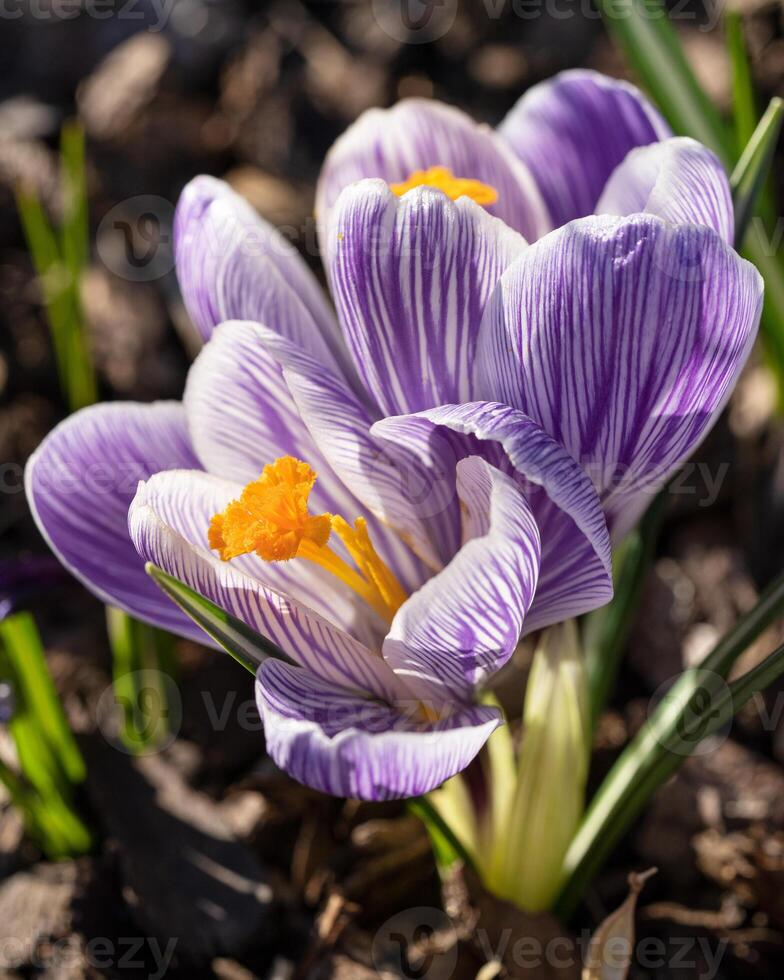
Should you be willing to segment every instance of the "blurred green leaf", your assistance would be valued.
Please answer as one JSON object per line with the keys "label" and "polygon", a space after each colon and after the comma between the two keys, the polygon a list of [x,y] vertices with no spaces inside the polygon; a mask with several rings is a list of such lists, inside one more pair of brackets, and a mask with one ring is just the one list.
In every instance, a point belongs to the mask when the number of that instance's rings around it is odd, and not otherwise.
{"label": "blurred green leaf", "polygon": [[744,36],[742,15],[736,10],[727,10],[724,22],[731,70],[733,101],[733,115],[735,128],[736,154],[741,154],[754,133],[758,117],[755,101],[750,65]]}
{"label": "blurred green leaf", "polygon": [[45,738],[56,757],[61,763],[64,774],[71,783],[78,783],[84,780],[86,773],[84,762],[64,714],[60,700],[49,673],[42,644],[34,621],[30,613],[18,613],[0,622],[0,635],[12,670],[31,711],[40,725]]}
{"label": "blurred green leaf", "polygon": [[89,234],[84,137],[78,124],[68,124],[62,130],[61,157],[63,220],[59,232],[55,230],[36,194],[23,184],[17,190],[17,208],[41,289],[50,329],[60,383],[72,411],[93,403],[97,400],[97,391],[81,304],[80,285],[84,271],[89,263]]}
{"label": "blurred green leaf", "polygon": [[67,336],[70,312],[67,276],[61,262],[56,237],[38,197],[21,188],[17,193],[17,206],[28,246],[38,279],[47,313],[59,377],[64,381],[68,376],[68,345]]}
{"label": "blurred green leaf", "polygon": [[20,770],[18,775],[7,766],[0,767],[0,779],[6,786],[15,805],[20,808],[29,831],[50,858],[58,858],[85,852],[91,847],[91,835],[73,805],[74,788],[85,776],[84,762],[66,720],[45,661],[42,645],[33,619],[26,613],[18,613],[0,622],[0,676],[10,684],[13,692],[13,710],[7,725],[13,742]]}
{"label": "blurred green leaf", "polygon": [[61,157],[63,212],[61,235],[63,258],[76,281],[89,263],[90,248],[86,172],[85,139],[81,126],[76,121],[64,124],[61,133]]}
{"label": "blurred green leaf", "polygon": [[176,668],[172,636],[148,624],[140,622],[122,610],[112,607],[106,607],[107,627],[112,653],[115,699],[123,713],[123,724],[120,735],[123,742],[132,752],[142,752],[153,749],[163,741],[169,733],[168,679],[172,678]]}

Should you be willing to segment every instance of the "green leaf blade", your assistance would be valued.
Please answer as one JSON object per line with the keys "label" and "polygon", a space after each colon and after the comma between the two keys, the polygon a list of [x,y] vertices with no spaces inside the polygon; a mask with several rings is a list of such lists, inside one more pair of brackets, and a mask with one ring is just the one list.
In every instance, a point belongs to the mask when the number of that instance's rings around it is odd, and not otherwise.
{"label": "green leaf blade", "polygon": [[272,658],[282,660],[293,665],[294,661],[273,643],[255,632],[241,621],[151,563],[147,563],[146,570],[155,583],[198,625],[227,652],[254,676],[257,669],[266,659]]}
{"label": "green leaf blade", "polygon": [[776,147],[784,118],[784,101],[777,97],[771,100],[765,113],[754,131],[730,177],[735,214],[735,242],[738,247],[743,244],[751,219],[757,210],[760,198],[770,172]]}
{"label": "green leaf blade", "polygon": [[[714,702],[727,687],[724,679],[740,656],[771,623],[784,613],[784,573],[770,585],[756,604],[716,646],[698,667],[684,672],[618,759],[595,795],[568,851],[564,866],[567,883],[558,901],[557,910],[564,919],[571,915],[584,890],[611,850],[662,782],[689,756],[683,745],[684,732],[694,720],[713,710]],[[766,674],[760,672],[754,676],[742,678],[754,688]],[[736,686],[735,690],[740,698],[746,688]],[[705,691],[710,696],[707,705],[702,704]],[[708,734],[709,726],[703,726],[701,738]],[[724,715],[718,727],[729,719]]]}

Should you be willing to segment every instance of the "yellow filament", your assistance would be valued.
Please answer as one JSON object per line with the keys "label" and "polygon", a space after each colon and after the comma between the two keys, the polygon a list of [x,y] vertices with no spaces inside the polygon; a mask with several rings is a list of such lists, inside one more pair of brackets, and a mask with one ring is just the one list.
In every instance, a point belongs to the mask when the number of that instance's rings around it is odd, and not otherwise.
{"label": "yellow filament", "polygon": [[458,177],[454,176],[450,169],[444,166],[433,166],[425,170],[416,170],[403,182],[389,184],[390,188],[397,196],[401,196],[411,189],[421,186],[428,186],[440,190],[453,200],[457,200],[461,196],[468,196],[477,203],[484,206],[494,204],[498,199],[498,193],[497,189],[476,179]]}
{"label": "yellow filament", "polygon": [[359,568],[366,581],[370,583],[388,611],[391,612],[390,620],[405,601],[407,597],[405,592],[392,572],[376,552],[370,538],[365,518],[356,518],[353,529],[341,516],[332,516],[332,528],[342,541],[352,558]]}
{"label": "yellow filament", "polygon": [[[284,561],[299,557],[315,563],[344,583],[385,620],[390,622],[407,596],[394,575],[377,553],[370,539],[365,520],[359,517],[352,528],[342,517],[327,514],[311,515],[308,509],[308,498],[317,476],[308,464],[290,457],[282,457],[265,467],[260,477],[246,486],[238,499],[230,502],[224,511],[212,517],[208,533],[209,544],[226,561],[244,554],[254,553],[266,561]],[[354,568],[327,545],[333,529],[358,568]]]}

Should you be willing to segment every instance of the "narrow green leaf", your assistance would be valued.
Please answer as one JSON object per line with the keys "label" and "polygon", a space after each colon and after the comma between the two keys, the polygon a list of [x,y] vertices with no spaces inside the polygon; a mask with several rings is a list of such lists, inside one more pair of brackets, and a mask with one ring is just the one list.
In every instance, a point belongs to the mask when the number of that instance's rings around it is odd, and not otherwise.
{"label": "narrow green leaf", "polygon": [[68,726],[43,657],[43,650],[32,618],[22,612],[0,622],[0,675],[13,686],[14,710],[7,726],[13,742],[20,770],[20,775],[3,766],[0,777],[23,815],[28,831],[49,857],[54,859],[86,852],[91,847],[91,835],[73,805],[74,786],[84,777],[84,763]]}
{"label": "narrow green leaf", "polygon": [[3,642],[11,665],[31,711],[38,721],[52,751],[60,763],[70,783],[78,783],[84,780],[86,774],[85,765],[67,721],[47,667],[42,644],[34,621],[30,613],[18,613],[0,622],[0,638]]}
{"label": "narrow green leaf", "polygon": [[751,220],[742,254],[754,264],[762,275],[765,282],[765,291],[760,333],[765,353],[778,382],[780,409],[784,408],[784,257],[781,252],[781,221],[777,219],[775,223],[765,222],[758,215]]}
{"label": "narrow green leaf", "polygon": [[61,147],[63,222],[59,232],[53,228],[36,194],[23,185],[17,191],[17,207],[40,286],[49,324],[61,387],[72,411],[97,401],[97,390],[80,298],[80,282],[89,261],[89,231],[85,172],[84,138],[78,125],[72,124],[63,128]]}
{"label": "narrow green leaf", "polygon": [[60,236],[63,261],[68,272],[70,311],[68,339],[68,389],[72,409],[94,403],[97,399],[97,391],[82,307],[80,290],[82,278],[89,263],[90,245],[84,133],[78,123],[72,121],[64,126],[61,133],[61,165],[63,218]]}
{"label": "narrow green leaf", "polygon": [[[719,697],[726,686],[724,680],[735,662],[764,629],[784,612],[784,574],[769,586],[753,609],[722,639],[698,667],[684,672],[640,731],[620,756],[592,800],[565,859],[564,868],[567,883],[558,901],[558,913],[567,918],[574,909],[585,887],[601,866],[607,855],[666,776],[668,766],[677,767],[689,754],[676,750],[690,724],[708,715],[713,709],[713,700]],[[707,733],[707,727],[702,726],[702,737]]]}
{"label": "narrow green leaf", "polygon": [[51,815],[57,808],[48,809],[45,805],[41,796],[23,779],[0,759],[0,781],[5,787],[13,805],[22,818],[27,833],[37,843],[50,859],[54,860],[67,856],[69,852],[69,840],[67,832],[63,834],[61,822]]}
{"label": "narrow green leaf", "polygon": [[63,213],[63,222],[61,232],[62,254],[76,281],[89,263],[90,245],[86,173],[85,138],[81,126],[76,122],[71,122],[64,125],[61,132],[61,154]]}
{"label": "narrow green leaf", "polygon": [[408,799],[407,804],[409,810],[422,821],[430,838],[435,859],[440,872],[448,871],[456,863],[461,861],[466,868],[475,870],[473,860],[458,838],[430,801],[425,796]]}
{"label": "narrow green leaf", "polygon": [[135,619],[124,611],[114,607],[106,607],[107,627],[113,659],[113,680],[115,699],[123,714],[123,724],[119,735],[124,743],[132,752],[143,752],[155,748],[168,734],[168,720],[169,714],[167,677],[171,677],[174,662],[172,637],[163,631]]}
{"label": "narrow green leaf", "polygon": [[769,174],[784,115],[784,102],[777,97],[771,100],[765,113],[753,133],[730,177],[730,185],[732,190],[735,214],[735,243],[739,246],[743,243],[751,219],[757,209],[759,198]]}
{"label": "narrow green leaf", "polygon": [[629,788],[623,807],[614,820],[604,823],[583,863],[574,870],[559,898],[554,910],[564,922],[572,915],[584,888],[626,831],[643,810],[653,795],[680,767],[700,743],[723,728],[751,698],[784,675],[784,646],[780,646],[761,663],[731,684],[717,684],[717,674],[704,673],[697,691],[700,695],[699,710],[681,717],[682,723],[669,741],[662,745],[663,750],[655,766],[642,768]]}
{"label": "narrow green leaf", "polygon": [[92,845],[92,839],[89,830],[61,796],[54,794],[42,795],[0,759],[0,781],[8,791],[12,804],[22,817],[27,833],[34,839],[49,859],[56,860],[88,852]]}
{"label": "narrow green leaf", "polygon": [[68,347],[67,334],[69,326],[69,305],[67,275],[63,266],[55,233],[38,198],[23,188],[17,191],[17,207],[46,309],[59,377],[64,386],[68,372]]}
{"label": "narrow green leaf", "polygon": [[735,128],[736,152],[740,155],[752,136],[757,122],[757,113],[749,59],[744,36],[742,15],[736,10],[728,10],[724,21],[727,45],[731,68],[733,103],[733,115]]}
{"label": "narrow green leaf", "polygon": [[253,630],[241,621],[151,563],[147,563],[146,571],[161,589],[212,638],[250,672],[254,674],[261,663],[270,657],[290,663],[295,663],[280,648]]}

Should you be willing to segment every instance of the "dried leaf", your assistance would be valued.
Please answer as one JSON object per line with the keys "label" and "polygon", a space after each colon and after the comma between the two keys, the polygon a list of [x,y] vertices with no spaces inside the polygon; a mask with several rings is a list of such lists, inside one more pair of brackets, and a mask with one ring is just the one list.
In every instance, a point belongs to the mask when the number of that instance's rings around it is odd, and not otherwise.
{"label": "dried leaf", "polygon": [[582,972],[582,980],[623,980],[627,977],[632,960],[635,936],[634,919],[637,899],[645,883],[658,870],[654,868],[640,874],[632,873],[628,877],[629,894],[623,904],[606,918],[600,925],[592,937],[589,947],[587,961]]}

